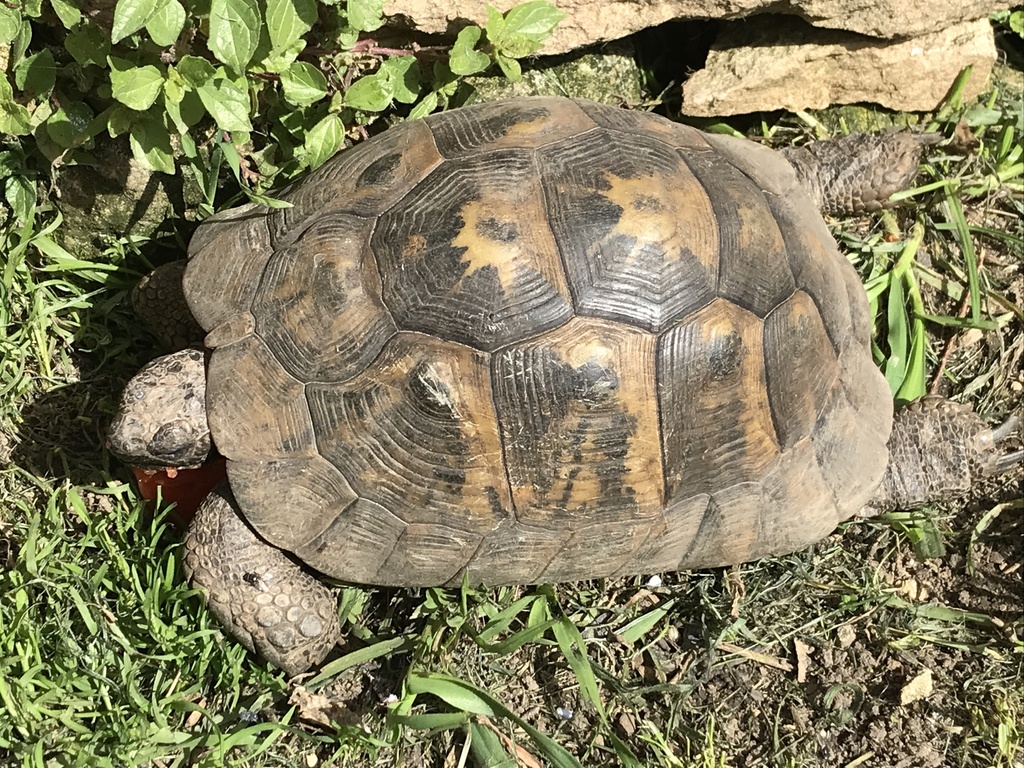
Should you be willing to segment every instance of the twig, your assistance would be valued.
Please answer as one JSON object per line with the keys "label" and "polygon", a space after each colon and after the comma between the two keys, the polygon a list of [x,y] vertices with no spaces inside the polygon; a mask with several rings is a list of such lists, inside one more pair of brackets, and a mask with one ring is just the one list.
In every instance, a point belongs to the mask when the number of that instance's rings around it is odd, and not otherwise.
{"label": "twig", "polygon": [[716,645],[716,649],[729,653],[734,653],[750,660],[788,672],[792,672],[794,668],[792,664],[788,661],[764,654],[759,653],[737,645],[727,642],[721,642]]}

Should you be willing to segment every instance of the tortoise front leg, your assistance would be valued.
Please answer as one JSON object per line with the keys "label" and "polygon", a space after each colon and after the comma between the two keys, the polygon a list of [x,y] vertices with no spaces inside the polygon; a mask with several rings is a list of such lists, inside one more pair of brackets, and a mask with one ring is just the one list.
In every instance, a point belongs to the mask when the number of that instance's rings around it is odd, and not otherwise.
{"label": "tortoise front leg", "polygon": [[204,332],[192,315],[184,296],[183,279],[187,262],[180,260],[159,266],[142,278],[132,291],[131,300],[134,312],[145,325],[149,327],[167,350],[178,350],[202,343]]}
{"label": "tortoise front leg", "polygon": [[204,589],[208,607],[229,632],[245,646],[293,676],[321,662],[341,637],[336,598],[333,592],[300,567],[281,551],[259,538],[244,520],[225,481],[219,485],[201,504],[189,529],[185,542],[185,571],[192,585]]}

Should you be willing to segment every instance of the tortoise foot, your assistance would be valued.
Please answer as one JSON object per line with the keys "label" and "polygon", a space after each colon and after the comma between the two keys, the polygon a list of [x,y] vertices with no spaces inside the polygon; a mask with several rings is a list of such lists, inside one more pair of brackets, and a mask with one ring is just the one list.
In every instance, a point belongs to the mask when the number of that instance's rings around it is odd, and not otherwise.
{"label": "tortoise foot", "polygon": [[282,552],[258,538],[242,519],[226,483],[221,483],[201,504],[185,540],[185,571],[192,585],[205,590],[208,607],[229,632],[251,651],[255,651],[290,675],[296,675],[321,662],[341,637],[336,598],[331,590],[297,565]]}

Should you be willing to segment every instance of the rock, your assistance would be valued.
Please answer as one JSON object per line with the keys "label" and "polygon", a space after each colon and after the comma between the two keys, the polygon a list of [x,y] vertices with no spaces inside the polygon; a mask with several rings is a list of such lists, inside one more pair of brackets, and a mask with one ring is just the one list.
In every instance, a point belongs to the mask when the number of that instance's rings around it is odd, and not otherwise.
{"label": "rock", "polygon": [[[979,19],[1011,5],[1010,0],[856,0],[788,0],[784,4],[774,0],[557,0],[556,5],[567,14],[543,49],[543,54],[555,54],[626,36],[634,32],[675,19],[735,19],[783,8],[790,14],[801,17],[816,26],[847,31],[885,39],[919,36],[963,22]],[[425,32],[452,36],[469,23],[483,24],[486,18],[485,4],[474,0],[386,0],[383,13],[392,18],[392,25],[410,27]],[[504,11],[522,0],[494,0],[493,5]]]}
{"label": "rock", "polygon": [[617,105],[636,105],[642,101],[642,73],[634,58],[632,46],[624,41],[600,47],[600,52],[592,52],[540,59],[525,66],[522,79],[514,83],[500,74],[467,78],[465,82],[473,91],[466,103],[524,96],[566,96]]}
{"label": "rock", "polygon": [[65,249],[82,259],[96,258],[112,241],[124,236],[147,237],[153,234],[168,220],[185,218],[187,210],[195,206],[202,197],[190,174],[182,173],[171,175],[151,172],[141,166],[132,155],[125,138],[97,141],[96,150],[89,155],[90,165],[72,165],[63,167],[57,180],[60,195],[58,205],[64,220],[57,233]]}
{"label": "rock", "polygon": [[996,51],[992,29],[987,19],[960,23],[941,31],[898,42],[885,42],[846,32],[817,30],[806,24],[797,25],[766,17],[754,23],[725,24],[708,57],[706,67],[691,76],[683,86],[683,113],[693,116],[731,115],[783,108],[790,111],[824,108],[829,105],[872,102],[898,111],[931,111],[942,101],[959,72],[969,64],[974,68],[963,95],[966,100],[982,92],[995,64]]}

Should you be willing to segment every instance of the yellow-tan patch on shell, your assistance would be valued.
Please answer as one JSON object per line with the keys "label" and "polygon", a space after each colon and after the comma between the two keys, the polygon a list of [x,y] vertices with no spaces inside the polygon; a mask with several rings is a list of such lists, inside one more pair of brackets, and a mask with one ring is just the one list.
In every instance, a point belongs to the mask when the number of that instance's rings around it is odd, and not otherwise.
{"label": "yellow-tan patch on shell", "polygon": [[693,254],[705,268],[712,268],[718,262],[719,234],[710,199],[696,178],[681,165],[679,177],[669,179],[659,175],[640,178],[622,178],[607,172],[603,177],[610,187],[603,195],[624,211],[610,234],[635,238],[634,253],[647,246],[657,246],[669,260],[678,260],[686,254]]}
{"label": "yellow-tan patch on shell", "polygon": [[467,203],[461,208],[460,215],[464,224],[462,229],[452,241],[452,245],[466,249],[461,260],[468,266],[464,277],[468,277],[480,269],[489,266],[495,268],[502,290],[507,292],[513,287],[513,283],[520,260],[527,256],[523,251],[524,244],[518,236],[504,240],[492,236],[494,229],[517,232],[517,217],[508,213],[496,213],[490,204],[475,200]]}

